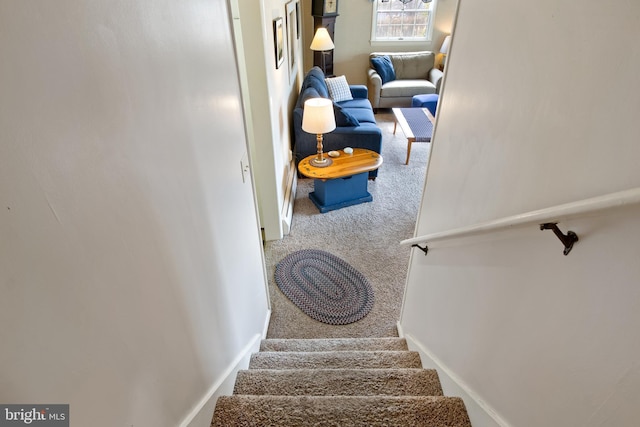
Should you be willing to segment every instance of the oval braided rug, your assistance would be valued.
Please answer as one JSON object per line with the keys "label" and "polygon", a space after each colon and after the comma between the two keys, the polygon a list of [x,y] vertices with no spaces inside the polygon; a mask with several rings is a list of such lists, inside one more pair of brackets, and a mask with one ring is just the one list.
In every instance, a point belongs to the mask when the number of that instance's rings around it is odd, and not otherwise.
{"label": "oval braided rug", "polygon": [[373,288],[363,274],[339,257],[324,251],[308,249],[297,251],[288,255],[276,265],[275,278],[277,285],[288,298],[307,315],[321,322],[336,325],[342,325],[355,322],[366,316],[373,307],[374,299]]}

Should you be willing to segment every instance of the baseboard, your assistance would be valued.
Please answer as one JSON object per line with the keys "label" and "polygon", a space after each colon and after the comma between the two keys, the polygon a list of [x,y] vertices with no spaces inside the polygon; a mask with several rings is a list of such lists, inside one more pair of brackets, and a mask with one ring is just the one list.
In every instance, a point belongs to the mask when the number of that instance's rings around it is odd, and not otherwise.
{"label": "baseboard", "polygon": [[286,235],[290,233],[293,215],[293,211],[297,186],[297,174],[294,160],[290,165],[289,174],[287,178],[287,186],[285,192],[283,206],[281,214],[282,222],[283,235]]}
{"label": "baseboard", "polygon": [[272,311],[269,309],[266,316],[262,334],[262,339],[266,339],[267,337],[268,330],[270,323],[271,315]]}
{"label": "baseboard", "polygon": [[398,320],[397,324],[397,328],[398,336],[401,338],[405,338],[404,336],[404,332],[401,324]]}
{"label": "baseboard", "polygon": [[402,330],[401,326],[398,322],[398,331],[401,337],[405,338],[410,349],[419,352],[424,368],[437,369],[445,396],[456,396],[462,398],[464,402],[472,424],[475,427],[512,427],[505,421],[504,421],[494,409],[481,399],[479,395],[475,392],[460,378],[443,363],[424,345],[409,334],[405,334]]}
{"label": "baseboard", "polygon": [[237,374],[239,370],[248,368],[251,355],[259,351],[261,340],[266,337],[272,311],[268,310],[263,329],[262,334],[256,334],[244,348],[240,352],[233,361],[188,415],[184,419],[180,424],[180,427],[209,427],[218,397],[232,394]]}

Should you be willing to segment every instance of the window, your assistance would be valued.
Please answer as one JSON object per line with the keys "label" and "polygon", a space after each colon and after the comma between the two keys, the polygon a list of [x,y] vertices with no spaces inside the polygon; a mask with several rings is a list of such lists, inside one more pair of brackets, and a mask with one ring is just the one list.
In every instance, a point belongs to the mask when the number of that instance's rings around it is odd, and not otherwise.
{"label": "window", "polygon": [[435,6],[435,0],[425,2],[425,0],[375,0],[374,4],[373,19],[372,41],[430,41],[432,33],[432,23]]}

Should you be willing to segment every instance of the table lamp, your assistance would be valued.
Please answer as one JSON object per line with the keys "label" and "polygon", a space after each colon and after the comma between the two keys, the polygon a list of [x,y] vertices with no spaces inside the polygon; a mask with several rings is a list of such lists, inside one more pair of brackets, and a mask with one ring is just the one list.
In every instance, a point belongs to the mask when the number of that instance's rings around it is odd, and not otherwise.
{"label": "table lamp", "polygon": [[441,65],[442,69],[444,68],[444,64],[447,56],[451,41],[451,35],[447,35],[444,40],[441,46],[440,53],[443,54]]}
{"label": "table lamp", "polygon": [[334,43],[333,43],[326,27],[319,27],[316,32],[309,48],[314,51],[320,51],[322,58],[322,70],[326,75],[325,64],[325,56],[326,52],[335,48]]}
{"label": "table lamp", "polygon": [[335,118],[332,100],[325,98],[312,98],[304,102],[304,108],[302,124],[302,128],[306,133],[316,134],[317,142],[317,156],[309,162],[312,166],[319,167],[325,167],[332,164],[332,159],[323,157],[323,134],[332,131],[336,128]]}

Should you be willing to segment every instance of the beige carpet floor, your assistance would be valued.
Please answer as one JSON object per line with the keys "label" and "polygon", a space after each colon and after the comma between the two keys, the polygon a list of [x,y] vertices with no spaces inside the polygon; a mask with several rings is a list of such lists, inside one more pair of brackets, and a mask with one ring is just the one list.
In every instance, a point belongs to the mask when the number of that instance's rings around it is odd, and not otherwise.
{"label": "beige carpet floor", "polygon": [[[430,147],[428,143],[413,143],[410,165],[405,165],[407,144],[403,132],[398,128],[396,135],[392,135],[394,124],[393,115],[389,110],[375,115],[383,134],[383,164],[375,181],[369,181],[368,187],[374,201],[321,214],[308,198],[308,194],[313,188],[313,179],[302,179],[298,181],[291,232],[283,240],[266,242],[265,253],[272,309],[272,315],[268,331],[267,338],[316,338],[397,336],[396,324],[399,318],[410,252],[410,248],[398,245],[401,240],[412,237],[419,208]],[[366,276],[374,288],[375,303],[371,312],[358,322],[339,326],[328,325],[312,319],[291,303],[275,284],[274,273],[276,264],[288,254],[301,249],[321,249],[342,258]]]}

